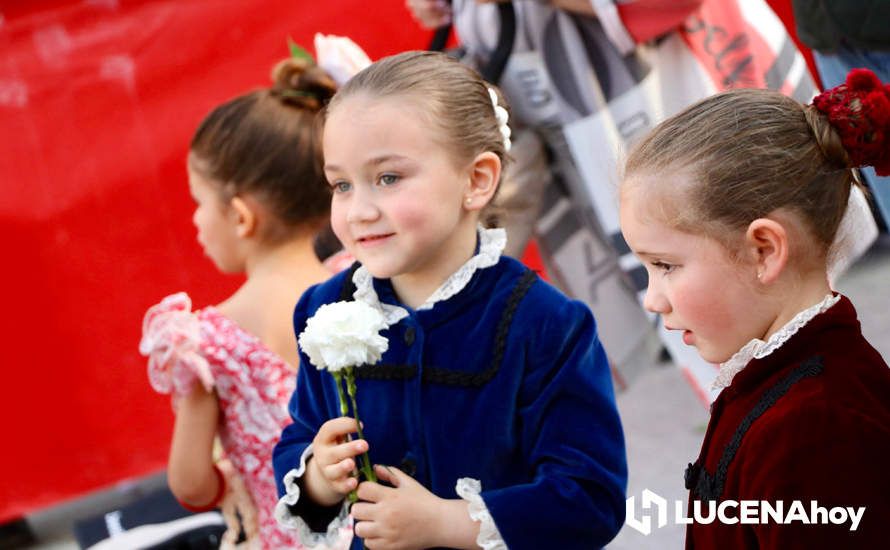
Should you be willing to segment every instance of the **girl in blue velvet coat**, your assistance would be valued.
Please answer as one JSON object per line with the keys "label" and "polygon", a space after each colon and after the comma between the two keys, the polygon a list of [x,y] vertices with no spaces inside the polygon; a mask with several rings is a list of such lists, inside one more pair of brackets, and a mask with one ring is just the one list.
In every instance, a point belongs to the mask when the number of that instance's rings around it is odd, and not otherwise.
{"label": "girl in blue velvet coat", "polygon": [[[519,262],[501,255],[506,239],[503,229],[483,229],[479,224],[496,192],[509,146],[508,114],[498,93],[475,72],[439,53],[409,52],[379,61],[352,78],[329,103],[324,132],[325,172],[332,190],[332,225],[338,237],[359,262],[352,269],[306,291],[293,314],[297,334],[320,306],[345,299],[361,300],[378,309],[386,320],[389,348],[378,363],[355,369],[365,440],[347,440],[357,429],[356,420],[341,416],[334,378],[313,368],[304,353],[290,410],[294,423],[284,430],[273,457],[280,498],[276,511],[279,521],[300,530],[305,546],[324,545],[354,519],[354,547],[383,548],[598,548],[613,538],[625,520],[626,454],[608,366],[590,311],[541,280]],[[352,476],[358,455],[367,450],[381,483],[362,482]],[[344,497],[357,486],[359,501],[349,509]]]}

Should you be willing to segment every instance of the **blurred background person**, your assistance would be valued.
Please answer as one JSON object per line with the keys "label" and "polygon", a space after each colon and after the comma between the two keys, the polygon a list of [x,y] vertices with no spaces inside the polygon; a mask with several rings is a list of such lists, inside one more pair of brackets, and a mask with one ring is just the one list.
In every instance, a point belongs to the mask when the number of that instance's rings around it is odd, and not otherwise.
{"label": "blurred background person", "polygon": [[[172,294],[146,313],[140,352],[149,357],[149,378],[155,391],[173,394],[176,418],[168,466],[168,485],[181,504],[191,511],[205,511],[223,504],[228,492],[235,501],[250,545],[259,548],[302,547],[295,532],[279,527],[272,514],[277,499],[270,456],[282,428],[291,421],[286,408],[293,389],[299,362],[291,318],[297,300],[305,289],[330,275],[316,257],[312,241],[326,224],[331,196],[322,169],[318,112],[337,89],[333,79],[308,59],[286,59],[273,70],[274,86],[237,97],[215,108],[200,125],[193,137],[188,158],[189,188],[196,205],[192,220],[205,253],[222,273],[246,273],[246,282],[222,303],[192,312],[190,298],[184,293]],[[218,435],[230,467],[214,462],[214,439]],[[230,526],[229,543],[236,540],[239,528]],[[242,480],[247,494],[232,494]]]}

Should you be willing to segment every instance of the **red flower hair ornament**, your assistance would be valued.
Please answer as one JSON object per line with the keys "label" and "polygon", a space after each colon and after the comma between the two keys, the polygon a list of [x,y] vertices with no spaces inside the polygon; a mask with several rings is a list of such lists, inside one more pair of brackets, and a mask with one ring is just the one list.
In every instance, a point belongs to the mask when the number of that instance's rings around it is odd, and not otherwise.
{"label": "red flower hair ornament", "polygon": [[873,166],[879,176],[890,176],[890,84],[883,84],[870,69],[858,68],[852,70],[847,76],[845,83],[824,92],[814,98],[813,104],[817,109],[828,117],[829,122],[838,133],[846,150],[852,167]]}

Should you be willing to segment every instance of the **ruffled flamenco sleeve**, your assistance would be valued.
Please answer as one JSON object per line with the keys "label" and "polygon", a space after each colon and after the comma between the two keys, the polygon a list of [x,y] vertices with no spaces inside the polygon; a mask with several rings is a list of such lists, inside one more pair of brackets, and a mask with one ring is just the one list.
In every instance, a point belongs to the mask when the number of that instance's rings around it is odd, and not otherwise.
{"label": "ruffled flamenco sleeve", "polygon": [[143,322],[142,338],[139,347],[140,353],[148,358],[148,375],[151,386],[158,392],[163,394],[184,395],[191,391],[195,382],[199,381],[208,392],[213,390],[214,379],[208,362],[201,352],[201,333],[199,320],[191,311],[191,302],[187,294],[181,292],[165,298],[146,312]]}

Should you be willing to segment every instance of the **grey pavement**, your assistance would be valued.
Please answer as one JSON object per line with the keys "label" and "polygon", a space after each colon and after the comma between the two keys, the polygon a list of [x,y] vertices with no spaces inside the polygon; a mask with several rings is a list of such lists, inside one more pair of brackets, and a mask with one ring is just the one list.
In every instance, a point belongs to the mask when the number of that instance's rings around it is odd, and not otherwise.
{"label": "grey pavement", "polygon": [[[635,495],[639,501],[641,491],[647,488],[671,502],[678,500],[685,501],[687,493],[683,486],[683,473],[687,464],[697,456],[708,418],[707,408],[699,401],[677,368],[669,363],[648,366],[617,399],[624,426],[630,471],[628,496]],[[890,294],[886,289],[890,278],[890,237],[885,236],[838,281],[837,289],[851,299],[858,310],[864,334],[885,359],[890,358]],[[34,548],[65,550],[78,548],[70,532],[73,520],[112,509],[128,498],[163,482],[163,476],[154,476],[29,516],[29,522],[41,541]],[[684,529],[669,522],[667,526],[659,529],[646,536],[626,526],[609,546],[609,550],[669,550],[683,548]]]}

